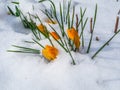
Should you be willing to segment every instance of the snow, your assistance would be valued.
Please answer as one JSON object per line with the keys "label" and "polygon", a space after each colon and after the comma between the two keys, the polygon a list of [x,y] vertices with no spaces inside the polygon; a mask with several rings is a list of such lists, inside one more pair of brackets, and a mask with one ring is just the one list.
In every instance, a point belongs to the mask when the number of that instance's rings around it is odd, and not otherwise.
{"label": "snow", "polygon": [[[120,8],[120,0],[118,3],[114,0],[104,1],[106,0],[74,0],[72,1],[72,5],[76,4],[77,2],[77,9],[80,6],[84,8],[87,8],[86,17],[93,17],[94,13],[95,5],[97,2],[98,6],[98,12],[92,46],[90,52],[90,54],[86,54],[76,53],[72,52],[72,54],[77,63],[77,65],[71,65],[71,60],[70,56],[61,49],[59,47],[60,51],[59,54],[56,60],[51,62],[47,62],[44,58],[41,58],[41,55],[22,54],[14,53],[7,52],[8,49],[13,49],[11,45],[23,45],[28,46],[28,44],[24,44],[23,40],[29,40],[33,37],[29,30],[24,28],[22,24],[18,18],[7,14],[7,5],[9,5],[13,8],[14,8],[13,4],[9,3],[14,0],[12,0],[4,0],[0,1],[0,90],[120,90],[120,38],[120,34],[117,35],[109,44],[109,45],[104,48],[93,61],[90,57],[97,51],[99,47],[105,43],[113,34],[116,17],[116,16],[120,16],[118,12]],[[37,2],[39,0],[15,0],[20,2],[20,6],[21,10],[25,13],[30,12],[34,14],[37,13],[41,16],[42,19],[45,18],[42,14],[43,13],[38,13],[39,9],[45,7],[49,8],[49,3],[47,2],[43,3],[42,5]],[[87,48],[87,46],[90,34],[89,31],[89,21],[86,28],[85,29],[85,48]],[[43,40],[40,42],[44,45],[49,42],[47,40]],[[61,0],[54,0],[57,6]],[[95,41],[96,36],[100,37],[100,41]],[[35,11],[31,10],[33,5],[35,7]],[[41,49],[41,48],[35,45],[34,45],[30,47],[35,47]],[[58,48],[59,46],[55,43]],[[76,10],[76,12],[80,12],[78,11]],[[119,27],[120,29],[120,24]]]}

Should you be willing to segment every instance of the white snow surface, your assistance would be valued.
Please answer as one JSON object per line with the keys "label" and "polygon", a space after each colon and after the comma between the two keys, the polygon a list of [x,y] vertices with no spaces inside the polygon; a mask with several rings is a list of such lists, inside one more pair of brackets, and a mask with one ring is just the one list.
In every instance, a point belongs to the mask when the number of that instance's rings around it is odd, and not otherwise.
{"label": "white snow surface", "polygon": [[[23,43],[24,40],[31,40],[32,36],[32,34],[29,29],[25,29],[22,24],[19,18],[12,16],[7,14],[8,10],[7,9],[7,5],[13,7],[14,9],[14,5],[9,2],[14,1],[19,1],[21,10],[25,13],[29,12],[34,14],[34,13],[38,13],[42,18],[44,18],[43,14],[38,12],[41,7],[42,10],[43,6],[49,8],[49,3],[47,2],[42,5],[37,2],[39,0],[0,0],[0,90],[120,90],[120,34],[117,35],[97,56],[93,61],[90,57],[97,51],[99,47],[105,43],[114,33],[114,28],[115,24],[116,16],[120,16],[118,12],[120,8],[120,1],[116,2],[116,0],[72,0],[72,5],[78,5],[75,7],[79,8],[80,6],[83,8],[87,8],[86,17],[90,17],[89,18],[88,22],[92,16],[93,18],[94,14],[95,5],[97,2],[98,6],[98,11],[97,18],[94,35],[91,50],[89,54],[76,53],[72,52],[72,54],[74,57],[77,63],[77,65],[71,65],[71,59],[69,55],[61,50],[56,60],[48,63],[45,59],[40,57],[39,55],[24,54],[12,53],[6,51],[9,49],[13,49],[11,45],[28,45]],[[87,46],[90,34],[89,32],[89,21],[85,29],[85,48],[87,48]],[[60,4],[58,3],[63,1],[61,0],[54,0],[55,4]],[[49,42],[46,40],[42,40],[40,43],[45,44]],[[97,35],[100,39],[100,41],[96,41],[95,38]],[[39,47],[35,45],[31,46],[39,49]],[[33,12],[32,7],[33,6],[35,7],[35,11]],[[80,12],[77,9],[76,12]],[[119,23],[119,27],[120,29],[120,25]]]}

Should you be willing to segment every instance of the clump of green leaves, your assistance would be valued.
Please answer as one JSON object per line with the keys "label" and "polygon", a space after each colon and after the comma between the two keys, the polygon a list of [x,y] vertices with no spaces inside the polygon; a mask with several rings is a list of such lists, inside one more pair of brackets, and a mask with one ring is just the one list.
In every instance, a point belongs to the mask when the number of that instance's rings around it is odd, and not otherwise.
{"label": "clump of green leaves", "polygon": [[[77,52],[77,51],[79,52],[80,50],[76,48],[74,44],[74,40],[70,40],[70,39],[66,33],[65,27],[66,25],[68,29],[70,29],[74,27],[75,29],[79,34],[80,39],[82,44],[83,49],[85,45],[84,42],[84,33],[85,27],[87,23],[88,19],[88,17],[85,17],[85,14],[87,9],[82,9],[80,6],[80,13],[78,14],[76,14],[75,10],[75,6],[72,7],[71,4],[71,0],[66,4],[64,3],[59,3],[59,9],[57,12],[56,6],[52,0],[40,0],[39,3],[43,3],[45,1],[49,1],[51,6],[51,9],[49,10],[45,8],[45,10],[40,10],[42,11],[44,15],[46,15],[49,20],[55,25],[54,20],[56,20],[58,25],[59,25],[60,31],[62,33],[58,33],[56,30],[52,25],[48,24],[53,31],[58,35],[60,40],[55,40],[65,51],[65,52],[69,53],[70,56],[72,60],[72,64],[74,65],[76,64],[74,59],[71,53],[71,51]],[[20,9],[16,6],[15,5],[16,12],[13,12],[9,6],[8,5],[8,9],[11,14],[12,15],[13,15],[20,18],[25,28],[29,28],[33,34],[34,35],[34,39],[31,40],[33,41],[24,41],[30,44],[32,43],[37,44],[41,47],[44,48],[44,46],[39,42],[41,39],[41,35],[42,35],[47,39],[49,40],[50,44],[54,47],[55,47],[53,42],[50,37],[50,32],[47,28],[43,23],[36,13],[36,15],[31,15],[33,14],[28,13],[29,17],[29,20],[26,15],[24,15]],[[8,50],[8,52],[14,52],[25,53],[29,53],[40,54],[40,51],[36,49],[25,47],[14,45],[12,46],[19,49],[17,50]],[[94,30],[96,22],[97,13],[98,7],[96,3],[95,10],[92,26],[91,24],[91,31],[90,38],[87,49],[86,53],[89,53],[90,51],[93,38]],[[103,46],[99,48],[97,52],[91,57],[92,59],[108,44],[120,31],[119,29]],[[39,20],[40,24],[44,26],[45,28],[45,33],[44,33],[40,30],[39,29],[35,21],[36,20]],[[16,2],[12,2],[12,3],[17,4],[19,5],[20,4]],[[71,11],[72,8],[72,13]],[[76,19],[75,17],[76,15]],[[35,20],[33,20],[34,18]]]}
{"label": "clump of green leaves", "polygon": [[11,15],[12,14],[14,16],[19,17],[20,15],[20,11],[16,5],[15,8],[16,12],[12,12],[14,11],[8,6],[7,7]]}

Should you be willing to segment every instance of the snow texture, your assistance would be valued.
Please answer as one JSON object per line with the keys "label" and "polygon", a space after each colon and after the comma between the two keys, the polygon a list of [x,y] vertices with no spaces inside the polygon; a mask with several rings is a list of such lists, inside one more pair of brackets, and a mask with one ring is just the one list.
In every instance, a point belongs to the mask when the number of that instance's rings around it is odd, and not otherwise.
{"label": "snow texture", "polygon": [[[120,16],[118,12],[120,9],[120,1],[116,2],[116,0],[72,0],[72,5],[76,5],[76,8],[83,7],[81,8],[87,8],[86,17],[93,17],[94,13],[95,5],[97,2],[98,6],[98,12],[93,41],[91,49],[90,54],[75,53],[73,51],[72,53],[77,63],[77,65],[71,65],[71,59],[69,55],[60,49],[61,50],[56,60],[48,63],[46,60],[39,55],[24,54],[12,53],[6,51],[9,49],[13,49],[11,45],[28,45],[23,43],[24,40],[29,40],[33,37],[29,29],[25,29],[22,24],[19,18],[12,16],[7,14],[8,10],[7,11],[7,6],[9,6],[14,9],[14,5],[10,3],[14,0],[0,0],[0,5],[0,90],[120,90],[120,34],[119,34],[102,50],[94,60],[95,61],[91,60],[91,56],[97,51],[99,47],[105,43],[114,33],[114,26],[115,24],[116,16]],[[36,13],[41,16],[42,20],[46,17],[38,10],[40,9],[44,9],[44,7],[48,8],[49,9],[50,7],[48,2],[46,2],[42,4],[38,3],[38,0],[15,0],[13,1],[19,1],[20,3],[20,9],[25,13],[29,12],[34,14]],[[85,48],[87,48],[87,46],[90,34],[89,31],[89,21],[86,28],[85,29]],[[60,0],[54,0],[55,4],[59,6],[59,2],[63,2]],[[40,43],[45,44],[49,42],[46,40],[42,40]],[[96,36],[99,37],[100,41],[95,40]],[[30,47],[35,47],[39,49],[40,47],[34,45]],[[31,10],[34,5],[35,11]],[[78,13],[80,12],[76,9],[76,12]],[[119,23],[119,27],[120,29],[120,25]]]}

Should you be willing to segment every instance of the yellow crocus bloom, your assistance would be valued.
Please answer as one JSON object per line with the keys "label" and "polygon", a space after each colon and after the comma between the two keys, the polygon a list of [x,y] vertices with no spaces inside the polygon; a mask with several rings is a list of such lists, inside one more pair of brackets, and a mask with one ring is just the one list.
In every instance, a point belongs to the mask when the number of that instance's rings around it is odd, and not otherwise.
{"label": "yellow crocus bloom", "polygon": [[58,49],[52,46],[48,45],[47,44],[43,50],[42,49],[42,54],[47,60],[51,61],[55,59],[58,54]]}
{"label": "yellow crocus bloom", "polygon": [[76,31],[74,27],[73,28],[67,29],[67,33],[69,38],[73,41],[77,49],[79,49],[80,45],[80,38],[77,31]]}
{"label": "yellow crocus bloom", "polygon": [[46,27],[42,24],[40,24],[37,26],[40,31],[44,34],[46,33]]}

